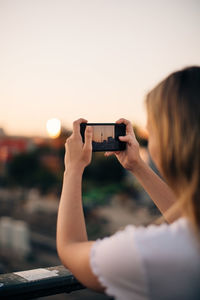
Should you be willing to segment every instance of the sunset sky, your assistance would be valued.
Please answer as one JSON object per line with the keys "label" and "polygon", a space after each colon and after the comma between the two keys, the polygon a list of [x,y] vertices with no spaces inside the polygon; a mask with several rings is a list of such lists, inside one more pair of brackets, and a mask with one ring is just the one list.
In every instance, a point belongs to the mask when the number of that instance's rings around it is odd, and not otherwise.
{"label": "sunset sky", "polygon": [[171,72],[189,65],[200,65],[200,0],[194,0],[78,0],[0,0],[0,102],[1,106],[0,115],[0,125],[9,134],[38,135],[46,136],[46,121],[51,118],[59,118],[64,126],[70,127],[73,120],[83,116],[90,122],[115,122],[119,117],[124,117],[144,127],[146,116],[143,102],[145,95],[155,84]]}

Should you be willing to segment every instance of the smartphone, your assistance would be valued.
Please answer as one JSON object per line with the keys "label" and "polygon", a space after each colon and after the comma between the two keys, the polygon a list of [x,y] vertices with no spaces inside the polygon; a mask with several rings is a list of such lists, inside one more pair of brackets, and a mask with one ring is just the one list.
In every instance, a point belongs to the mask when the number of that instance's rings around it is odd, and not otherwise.
{"label": "smartphone", "polygon": [[82,138],[83,142],[85,141],[85,137],[84,135],[86,127],[87,126],[92,126],[93,130],[92,149],[93,152],[102,151],[121,151],[125,150],[126,146],[126,143],[119,140],[119,136],[125,136],[126,134],[126,125],[122,123],[121,124],[113,123],[81,123],[80,126],[80,131]]}

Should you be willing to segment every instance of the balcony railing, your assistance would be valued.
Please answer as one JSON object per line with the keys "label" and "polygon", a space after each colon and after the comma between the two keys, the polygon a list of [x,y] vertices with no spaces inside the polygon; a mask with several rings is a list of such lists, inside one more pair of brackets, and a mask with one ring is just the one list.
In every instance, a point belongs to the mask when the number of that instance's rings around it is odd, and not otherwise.
{"label": "balcony railing", "polygon": [[4,274],[0,274],[0,299],[34,299],[34,298],[64,293],[68,293],[82,289],[86,288],[81,284],[78,281],[67,269],[62,266],[58,266],[54,267],[35,269],[26,271]]}

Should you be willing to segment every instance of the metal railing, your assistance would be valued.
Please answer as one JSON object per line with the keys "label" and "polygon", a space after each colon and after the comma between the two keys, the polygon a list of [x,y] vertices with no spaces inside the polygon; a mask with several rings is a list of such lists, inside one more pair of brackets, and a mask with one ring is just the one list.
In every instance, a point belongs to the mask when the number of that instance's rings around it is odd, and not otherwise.
{"label": "metal railing", "polygon": [[75,291],[80,290],[85,288],[72,274],[71,272],[62,266],[55,266],[55,267],[35,269],[31,270],[13,273],[4,274],[0,274],[0,299],[34,299],[34,298],[64,293],[69,293]]}

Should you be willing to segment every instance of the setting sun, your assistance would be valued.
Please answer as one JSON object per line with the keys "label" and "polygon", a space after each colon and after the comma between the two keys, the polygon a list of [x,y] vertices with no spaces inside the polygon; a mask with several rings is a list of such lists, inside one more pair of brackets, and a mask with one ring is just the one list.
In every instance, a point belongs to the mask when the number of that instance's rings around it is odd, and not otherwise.
{"label": "setting sun", "polygon": [[61,123],[59,119],[53,118],[51,119],[49,119],[46,124],[47,131],[50,137],[52,138],[56,138],[60,135],[61,129]]}

